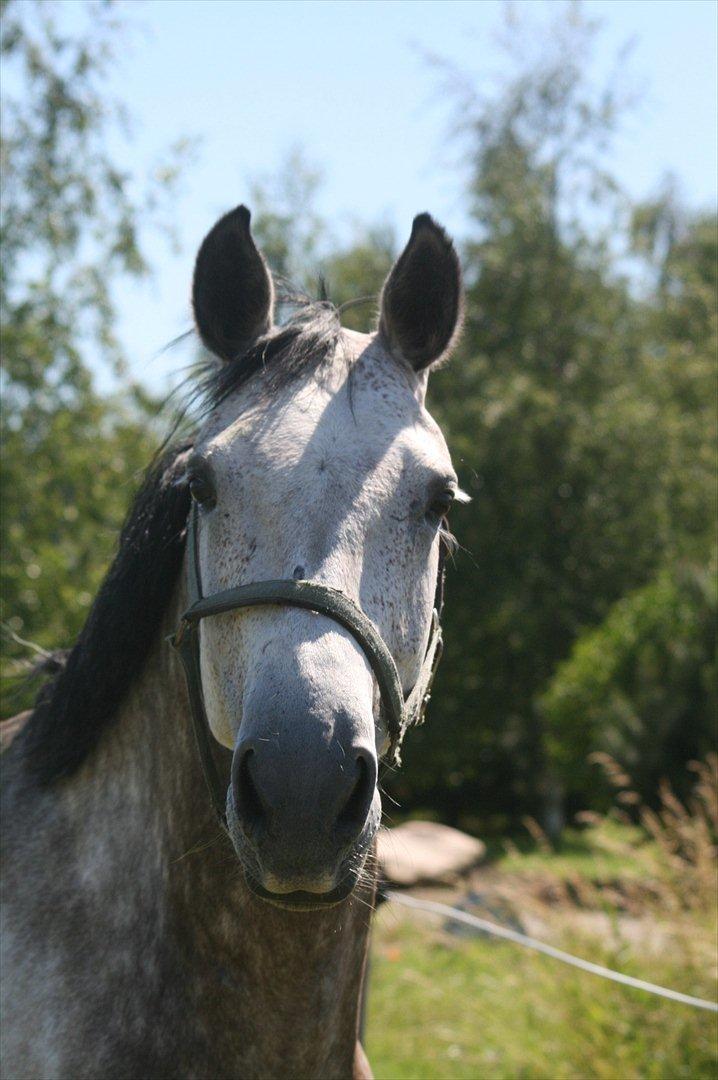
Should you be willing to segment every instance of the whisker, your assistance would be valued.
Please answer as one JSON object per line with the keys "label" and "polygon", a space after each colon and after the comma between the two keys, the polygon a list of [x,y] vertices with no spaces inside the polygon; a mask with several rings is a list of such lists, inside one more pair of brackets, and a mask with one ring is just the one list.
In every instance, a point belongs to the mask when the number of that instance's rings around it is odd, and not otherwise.
{"label": "whisker", "polygon": [[382,798],[386,798],[396,807],[400,809],[401,805],[392,795],[388,790],[380,785],[378,785],[378,789],[382,797]]}
{"label": "whisker", "polygon": [[191,855],[197,854],[214,846],[224,836],[220,829],[212,838],[204,842],[200,842],[195,846],[190,848],[174,860],[172,864],[176,864]]}

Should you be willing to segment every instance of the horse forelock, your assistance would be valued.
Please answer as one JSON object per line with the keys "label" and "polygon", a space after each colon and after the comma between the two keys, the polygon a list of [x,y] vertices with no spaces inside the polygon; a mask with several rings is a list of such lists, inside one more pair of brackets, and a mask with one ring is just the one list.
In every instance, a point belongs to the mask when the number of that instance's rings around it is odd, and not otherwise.
{"label": "horse forelock", "polygon": [[280,307],[286,308],[289,316],[284,323],[262,337],[247,351],[233,360],[218,362],[213,360],[203,366],[191,400],[198,400],[204,409],[213,409],[257,376],[261,377],[263,388],[270,393],[288,385],[301,376],[331,362],[335,357],[342,330],[338,309],[329,301],[315,301],[286,293],[279,296]]}

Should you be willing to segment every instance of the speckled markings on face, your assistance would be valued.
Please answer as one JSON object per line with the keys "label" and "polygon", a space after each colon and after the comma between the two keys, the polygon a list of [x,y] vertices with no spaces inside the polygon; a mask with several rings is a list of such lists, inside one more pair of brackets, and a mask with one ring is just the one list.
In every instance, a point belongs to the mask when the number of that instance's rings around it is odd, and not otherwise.
{"label": "speckled markings on face", "polygon": [[[301,386],[291,385],[278,398],[266,399],[258,385],[251,385],[216,411],[196,448],[212,465],[218,496],[216,508],[202,517],[200,547],[204,591],[209,593],[248,581],[292,577],[296,566],[302,566],[302,576],[341,589],[358,602],[378,627],[395,658],[406,689],[414,683],[427,637],[437,573],[437,536],[424,517],[433,484],[443,478],[452,481],[453,469],[443,436],[424,406],[425,379],[391,358],[374,337],[344,331],[340,358],[318,382],[312,375]],[[215,736],[225,745],[233,747],[241,720],[246,674],[274,641],[279,665],[317,617],[269,609],[208,620],[202,626],[203,685]],[[334,624],[326,635],[347,638],[346,668],[322,665],[324,693],[334,701],[349,684],[371,682],[367,665],[357,646]]]}

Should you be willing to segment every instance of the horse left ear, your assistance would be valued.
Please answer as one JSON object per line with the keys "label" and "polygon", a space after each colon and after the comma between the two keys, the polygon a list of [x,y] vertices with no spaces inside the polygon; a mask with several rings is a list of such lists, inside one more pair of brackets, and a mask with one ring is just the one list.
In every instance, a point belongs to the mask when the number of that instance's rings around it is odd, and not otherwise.
{"label": "horse left ear", "polygon": [[198,330],[205,346],[219,358],[226,361],[235,359],[272,327],[273,303],[273,284],[267,265],[255,244],[250,231],[250,211],[241,204],[219,220],[204,239],[197,256],[193,281],[193,307]]}
{"label": "horse left ear", "polygon": [[447,353],[460,328],[462,308],[461,268],[454,245],[441,226],[426,212],[415,217],[409,241],[387,278],[381,293],[379,331],[391,352],[406,361],[418,372],[435,362]]}

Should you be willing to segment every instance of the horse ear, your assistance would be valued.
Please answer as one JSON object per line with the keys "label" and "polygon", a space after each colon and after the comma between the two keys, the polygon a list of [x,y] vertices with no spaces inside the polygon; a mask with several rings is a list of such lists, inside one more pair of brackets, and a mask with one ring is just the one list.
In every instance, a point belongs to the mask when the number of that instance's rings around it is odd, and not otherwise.
{"label": "horse ear", "polygon": [[461,269],[454,245],[441,226],[426,212],[415,217],[410,238],[405,249],[390,272],[381,293],[379,331],[391,352],[409,363],[416,371],[420,371],[439,359],[447,352],[460,328],[462,304]]}
{"label": "horse ear", "polygon": [[273,284],[267,265],[254,243],[250,230],[250,211],[241,204],[219,220],[204,239],[197,256],[193,281],[193,305],[196,324],[203,342],[210,351],[225,361],[235,359],[272,326],[273,298]]}

